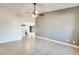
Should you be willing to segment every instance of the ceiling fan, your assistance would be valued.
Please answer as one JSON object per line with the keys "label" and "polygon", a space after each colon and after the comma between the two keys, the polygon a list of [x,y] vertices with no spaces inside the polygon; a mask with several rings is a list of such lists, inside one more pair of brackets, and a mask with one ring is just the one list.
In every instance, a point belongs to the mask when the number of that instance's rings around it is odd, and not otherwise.
{"label": "ceiling fan", "polygon": [[26,12],[22,14],[23,13],[19,14],[21,13],[16,13],[16,16],[24,18],[26,18],[26,14],[28,14],[28,17],[34,17],[43,16],[45,15],[41,13],[40,15],[36,9],[37,5],[36,3],[33,3],[33,8],[34,6],[33,11],[33,12],[29,14],[29,12]]}
{"label": "ceiling fan", "polygon": [[36,3],[33,3],[34,7],[33,14],[32,16],[37,17],[38,15],[41,16],[45,16],[42,14],[38,14],[38,11],[36,9]]}

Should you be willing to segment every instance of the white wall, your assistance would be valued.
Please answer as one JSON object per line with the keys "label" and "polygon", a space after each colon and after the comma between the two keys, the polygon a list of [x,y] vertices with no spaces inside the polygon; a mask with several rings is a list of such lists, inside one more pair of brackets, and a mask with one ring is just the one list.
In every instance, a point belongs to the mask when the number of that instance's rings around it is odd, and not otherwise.
{"label": "white wall", "polygon": [[8,42],[9,41],[20,40],[22,38],[21,29],[21,23],[20,19],[17,18],[12,14],[10,12],[3,9],[0,9],[0,43]]}
{"label": "white wall", "polygon": [[21,30],[20,23],[16,20],[15,19],[7,20],[6,18],[4,19],[0,19],[0,43],[11,41],[18,40],[22,39],[21,38]]}
{"label": "white wall", "polygon": [[[79,20],[78,22],[79,18],[79,7],[76,7],[72,8],[61,10],[56,11],[43,14],[45,15],[43,16],[39,16],[36,21],[36,35],[43,36],[41,37],[46,37],[52,39],[64,42],[66,42],[74,44],[79,45]],[[75,43],[72,42],[75,41]]]}
{"label": "white wall", "polygon": [[[23,15],[23,13],[22,14],[20,12],[18,12],[19,11],[19,8],[18,11],[16,11],[16,8],[13,7],[10,5],[8,7],[5,5],[5,7],[0,7],[0,43],[8,42],[8,41],[15,41],[15,40],[19,40],[22,39],[23,34],[22,34],[22,27],[21,24],[23,24],[24,22],[26,23],[26,22],[29,22],[31,25],[33,23],[35,22],[35,19],[33,17],[29,18],[27,15],[29,14],[25,14],[26,17],[20,16],[19,15]],[[10,8],[10,10],[7,8],[12,7],[12,9]],[[15,9],[15,11],[14,10]],[[1,5],[0,5],[1,6]],[[15,11],[16,11],[16,12]],[[18,14],[18,15],[17,15]],[[30,23],[31,22],[31,23]]]}

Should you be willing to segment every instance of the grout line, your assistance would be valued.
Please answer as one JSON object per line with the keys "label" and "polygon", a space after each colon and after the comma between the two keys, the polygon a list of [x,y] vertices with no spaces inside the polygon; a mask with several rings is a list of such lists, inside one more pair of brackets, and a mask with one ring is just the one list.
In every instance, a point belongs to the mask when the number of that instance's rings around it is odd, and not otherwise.
{"label": "grout line", "polygon": [[70,46],[75,48],[79,48],[79,46],[78,46],[71,44],[59,41],[47,38],[39,36],[35,36],[35,37],[40,38],[46,40],[53,42],[54,42],[65,45]]}

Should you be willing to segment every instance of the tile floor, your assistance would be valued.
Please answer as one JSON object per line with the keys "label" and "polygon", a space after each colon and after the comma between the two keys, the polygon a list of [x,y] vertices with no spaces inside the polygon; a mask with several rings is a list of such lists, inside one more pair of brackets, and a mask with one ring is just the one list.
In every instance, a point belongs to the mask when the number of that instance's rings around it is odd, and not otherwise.
{"label": "tile floor", "polygon": [[3,43],[4,44],[0,44],[0,55],[78,55],[79,53],[79,49],[78,48],[74,48],[69,46],[63,45],[56,43],[52,42],[42,39],[35,37],[30,36],[27,36],[23,37],[23,39],[18,41]]}

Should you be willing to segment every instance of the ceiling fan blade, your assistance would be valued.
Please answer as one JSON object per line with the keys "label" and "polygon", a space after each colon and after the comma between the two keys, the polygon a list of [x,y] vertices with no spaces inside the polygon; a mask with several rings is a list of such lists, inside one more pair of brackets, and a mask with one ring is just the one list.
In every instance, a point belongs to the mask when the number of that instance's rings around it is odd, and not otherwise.
{"label": "ceiling fan blade", "polygon": [[39,14],[39,16],[44,16],[44,14]]}

